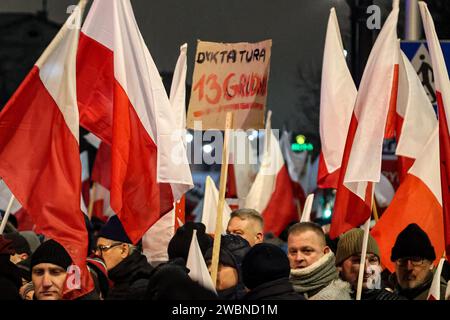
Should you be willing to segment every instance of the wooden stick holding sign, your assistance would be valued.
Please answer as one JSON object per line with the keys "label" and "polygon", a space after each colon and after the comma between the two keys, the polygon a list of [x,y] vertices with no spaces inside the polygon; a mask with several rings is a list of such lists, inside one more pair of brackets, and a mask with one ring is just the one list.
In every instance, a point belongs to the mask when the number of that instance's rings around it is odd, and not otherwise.
{"label": "wooden stick holding sign", "polygon": [[222,229],[223,210],[224,206],[226,186],[227,177],[228,169],[228,158],[229,154],[228,149],[230,130],[232,128],[233,116],[232,112],[227,112],[226,117],[224,139],[222,154],[222,161],[220,181],[219,196],[216,221],[216,226],[214,239],[212,259],[211,266],[211,277],[215,288],[216,286],[219,260]]}

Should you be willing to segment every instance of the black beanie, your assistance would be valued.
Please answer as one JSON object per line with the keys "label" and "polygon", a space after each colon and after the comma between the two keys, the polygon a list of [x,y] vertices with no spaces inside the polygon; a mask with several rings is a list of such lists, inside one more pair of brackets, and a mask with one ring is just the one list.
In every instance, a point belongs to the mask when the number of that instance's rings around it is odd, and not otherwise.
{"label": "black beanie", "polygon": [[264,283],[283,278],[288,278],[290,273],[290,265],[287,256],[283,250],[273,244],[265,243],[260,243],[253,246],[243,259],[242,266],[243,282],[247,288],[252,289]]}
{"label": "black beanie", "polygon": [[[242,263],[244,257],[250,249],[250,246],[247,240],[246,240],[240,236],[231,234],[221,235],[220,253],[219,256],[219,262],[224,265],[230,266],[236,269],[240,272],[241,271]],[[205,261],[212,260],[213,246],[206,251],[205,256]]]}
{"label": "black beanie", "polygon": [[427,234],[416,224],[412,223],[407,226],[404,230],[400,232],[392,249],[391,256],[391,261],[395,261],[400,258],[411,257],[418,257],[433,261],[436,259],[435,251]]}
{"label": "black beanie", "polygon": [[29,245],[27,241],[23,236],[18,233],[7,233],[9,234],[4,234],[4,238],[8,239],[13,241],[12,245],[15,251],[15,253],[20,254],[25,253],[29,255],[31,255],[31,250]]}
{"label": "black beanie", "polygon": [[203,256],[208,248],[212,247],[213,243],[212,237],[205,233],[206,229],[205,225],[202,223],[196,223],[189,221],[179,228],[177,230],[175,234],[170,241],[168,245],[168,256],[170,261],[176,258],[183,258],[186,264],[188,255],[194,229],[197,230],[197,237],[199,245]]}
{"label": "black beanie", "polygon": [[43,263],[50,263],[61,267],[66,270],[72,264],[72,260],[70,256],[63,246],[54,240],[50,239],[41,244],[31,256],[30,271],[36,265]]}
{"label": "black beanie", "polygon": [[109,219],[105,225],[103,225],[99,232],[98,237],[100,237],[119,242],[132,244],[132,242],[129,238],[124,228],[117,215],[112,215]]}

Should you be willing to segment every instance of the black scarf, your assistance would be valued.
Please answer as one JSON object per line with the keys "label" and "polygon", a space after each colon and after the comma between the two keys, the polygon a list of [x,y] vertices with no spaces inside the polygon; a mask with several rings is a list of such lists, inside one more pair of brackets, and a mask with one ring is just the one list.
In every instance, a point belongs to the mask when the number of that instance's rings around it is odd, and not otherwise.
{"label": "black scarf", "polygon": [[152,272],[153,268],[147,261],[146,257],[139,252],[135,250],[131,255],[127,257],[116,266],[108,272],[109,279],[114,282],[114,286],[123,283],[132,283],[137,280],[142,278],[146,278],[148,279]]}

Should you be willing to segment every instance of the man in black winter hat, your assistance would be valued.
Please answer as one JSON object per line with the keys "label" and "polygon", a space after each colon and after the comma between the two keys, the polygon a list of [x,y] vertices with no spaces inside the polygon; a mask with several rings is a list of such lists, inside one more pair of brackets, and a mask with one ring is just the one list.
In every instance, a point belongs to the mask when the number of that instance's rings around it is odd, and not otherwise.
{"label": "man in black winter hat", "polygon": [[102,227],[98,235],[97,246],[95,249],[95,254],[103,259],[108,270],[108,277],[114,284],[109,290],[105,300],[139,300],[144,298],[149,279],[153,271],[153,267],[148,263],[146,257],[140,251],[137,246],[133,245],[118,217],[115,215],[110,217],[106,224]]}
{"label": "man in black winter hat", "polygon": [[[427,234],[416,224],[412,223],[407,226],[404,230],[400,232],[392,249],[391,254],[391,261],[395,262],[396,293],[411,300],[426,300],[427,298],[433,277],[433,262],[436,258],[436,253]],[[441,279],[441,296],[444,300],[446,285],[445,280]]]}
{"label": "man in black winter hat", "polygon": [[197,230],[197,239],[201,250],[203,255],[204,255],[209,248],[213,246],[213,238],[205,233],[206,229],[205,225],[202,223],[188,222],[179,228],[178,228],[175,234],[170,241],[167,249],[169,260],[173,260],[177,258],[183,258],[185,264],[186,264],[192,238],[193,230]]}
{"label": "man in black winter hat", "polygon": [[[242,261],[246,253],[250,250],[250,246],[247,240],[237,235],[228,234],[226,235],[222,235],[220,248],[218,269],[216,285],[217,293],[220,299],[231,300],[237,300],[242,298],[245,294],[245,287],[242,281]],[[210,271],[213,248],[211,247],[205,252],[205,260]]]}
{"label": "man in black winter hat", "polygon": [[283,250],[273,244],[265,243],[261,243],[253,246],[245,256],[242,263],[242,267],[243,281],[245,286],[251,291],[244,296],[244,300],[306,300],[303,296],[295,292],[293,286],[289,280],[290,270],[289,260]]}
{"label": "man in black winter hat", "polygon": [[31,277],[34,288],[34,299],[41,300],[61,300],[63,297],[63,292],[67,276],[67,269],[72,263],[72,259],[63,246],[54,240],[50,239],[41,244],[36,250],[31,257],[30,267],[31,271]]}

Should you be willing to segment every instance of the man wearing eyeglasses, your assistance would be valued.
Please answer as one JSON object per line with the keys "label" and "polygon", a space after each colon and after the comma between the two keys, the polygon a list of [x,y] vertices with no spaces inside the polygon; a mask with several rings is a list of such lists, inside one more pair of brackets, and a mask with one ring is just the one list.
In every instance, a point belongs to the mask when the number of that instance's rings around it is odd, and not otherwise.
{"label": "man wearing eyeglasses", "polygon": [[108,277],[114,283],[113,287],[109,290],[106,300],[137,300],[144,299],[148,284],[153,268],[147,261],[146,257],[133,245],[117,216],[112,216],[99,232],[95,254],[103,259],[108,270]]}
{"label": "man wearing eyeglasses", "polygon": [[[391,252],[391,261],[395,262],[395,268],[396,292],[410,300],[426,300],[432,282],[434,269],[433,262],[436,258],[435,251],[427,234],[416,224],[409,224],[398,236]],[[441,299],[443,300],[445,296],[446,282],[441,276]]]}
{"label": "man wearing eyeglasses", "polygon": [[[353,291],[352,296],[353,300],[356,296],[356,293],[360,267],[360,263],[364,231],[359,228],[354,228],[343,234],[339,239],[336,255],[336,265],[340,275],[341,279],[350,283]],[[382,269],[380,261],[380,254],[378,245],[373,237],[369,233],[366,258],[364,265],[363,286],[361,296],[361,300],[397,300],[404,299],[384,288],[381,277]]]}

